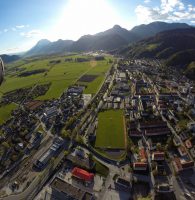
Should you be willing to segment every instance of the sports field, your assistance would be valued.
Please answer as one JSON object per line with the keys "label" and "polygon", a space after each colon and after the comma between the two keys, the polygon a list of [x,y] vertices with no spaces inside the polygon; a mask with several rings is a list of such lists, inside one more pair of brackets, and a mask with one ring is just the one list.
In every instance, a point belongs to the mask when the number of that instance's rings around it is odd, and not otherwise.
{"label": "sports field", "polygon": [[125,137],[124,128],[123,115],[123,111],[121,110],[108,110],[110,111],[105,111],[98,114],[98,126],[97,130],[95,147],[103,148],[118,149],[124,149],[125,147]]}
{"label": "sports field", "polygon": [[17,107],[17,105],[13,103],[7,105],[6,106],[0,107],[0,125],[9,119],[11,115],[12,110],[16,109]]}
{"label": "sports field", "polygon": [[[69,57],[65,56],[63,57],[42,58],[25,60],[25,61],[21,60],[10,65],[9,65],[7,74],[4,82],[0,87],[0,95],[13,90],[17,89],[31,86],[35,84],[39,84],[52,83],[48,91],[44,96],[38,97],[38,99],[45,100],[54,98],[58,98],[68,86],[75,83],[82,75],[87,74],[97,75],[97,78],[93,82],[86,83],[87,87],[85,93],[92,93],[92,94],[96,93],[100,86],[105,76],[104,76],[108,69],[110,68],[111,64],[109,64],[107,60],[99,61],[76,62],[72,61],[68,62],[65,62],[65,59],[70,58],[75,58],[76,56]],[[36,71],[34,74],[26,76],[19,76],[25,72],[32,72]],[[56,60],[60,61],[59,63],[51,64],[51,60]],[[38,73],[37,74],[37,70],[44,71],[43,73]],[[77,57],[82,57],[81,55],[77,55]],[[14,70],[14,67],[17,67],[17,70]]]}

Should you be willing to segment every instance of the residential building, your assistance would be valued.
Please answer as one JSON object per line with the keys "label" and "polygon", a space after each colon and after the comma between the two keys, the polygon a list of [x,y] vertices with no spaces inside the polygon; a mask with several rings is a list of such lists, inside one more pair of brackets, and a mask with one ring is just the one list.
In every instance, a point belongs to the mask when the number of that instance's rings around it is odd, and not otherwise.
{"label": "residential building", "polygon": [[190,160],[180,159],[182,158],[177,157],[175,159],[174,157],[173,164],[173,165],[177,173],[178,173],[184,170],[189,169],[194,167],[194,161]]}
{"label": "residential building", "polygon": [[148,166],[148,164],[143,162],[134,162],[133,165],[133,169],[136,171],[146,171]]}
{"label": "residential building", "polygon": [[152,155],[152,160],[155,161],[161,161],[165,160],[165,153],[163,152],[153,152]]}
{"label": "residential building", "polygon": [[[81,189],[74,186],[56,177],[52,182],[51,185],[52,192],[50,194],[46,194],[46,198],[48,196],[50,196],[50,199],[56,200],[93,200],[95,199],[93,195],[90,193],[86,192]],[[48,197],[47,199],[49,199]]]}
{"label": "residential building", "polygon": [[87,172],[87,171],[77,167],[75,167],[74,169],[73,167],[72,173],[72,177],[73,177],[75,178],[86,182],[89,183],[93,182],[94,178],[94,174],[92,173]]}

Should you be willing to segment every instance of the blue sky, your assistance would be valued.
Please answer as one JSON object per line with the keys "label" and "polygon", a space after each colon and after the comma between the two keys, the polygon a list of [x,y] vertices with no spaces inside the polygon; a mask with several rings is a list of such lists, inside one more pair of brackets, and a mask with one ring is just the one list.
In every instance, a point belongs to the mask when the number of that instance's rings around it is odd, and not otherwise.
{"label": "blue sky", "polygon": [[27,50],[37,43],[37,41],[43,38],[46,38],[52,41],[59,39],[71,39],[76,40],[81,36],[85,34],[94,34],[112,27],[113,25],[118,24],[125,28],[130,29],[136,25],[149,23],[153,21],[180,22],[186,22],[195,26],[195,0],[0,0],[0,6],[1,10],[0,15],[0,54],[5,53],[13,53]]}

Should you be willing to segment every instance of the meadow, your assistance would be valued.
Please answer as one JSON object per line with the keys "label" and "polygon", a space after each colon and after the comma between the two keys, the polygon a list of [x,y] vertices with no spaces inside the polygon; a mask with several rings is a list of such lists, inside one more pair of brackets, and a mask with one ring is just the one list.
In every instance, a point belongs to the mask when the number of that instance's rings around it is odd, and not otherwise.
{"label": "meadow", "polygon": [[[99,88],[105,77],[105,73],[106,73],[112,64],[109,64],[107,59],[100,61],[75,62],[73,61],[65,62],[65,59],[70,58],[83,57],[85,56],[78,55],[74,56],[66,56],[46,58],[41,58],[22,60],[16,62],[8,65],[8,72],[3,83],[0,87],[0,93],[1,97],[4,93],[18,89],[27,87],[38,84],[52,83],[49,89],[45,95],[37,98],[41,100],[46,100],[58,98],[68,86],[77,82],[82,75],[86,74],[92,74],[97,75],[97,78],[93,81],[89,83],[80,83],[82,84],[86,84],[87,87],[84,93],[88,93],[95,94]],[[46,72],[33,74],[29,76],[19,76],[21,73],[34,71],[35,70],[46,70]],[[52,60],[60,60],[60,63],[52,64],[51,63]]]}
{"label": "meadow", "polygon": [[95,147],[98,148],[121,149],[124,149],[125,147],[125,139],[124,128],[123,115],[123,111],[121,110],[107,110],[109,111],[100,112],[98,115],[98,126],[97,130]]}
{"label": "meadow", "polygon": [[0,126],[2,124],[10,118],[12,110],[16,109],[17,107],[17,105],[13,103],[7,105],[6,106],[0,107]]}

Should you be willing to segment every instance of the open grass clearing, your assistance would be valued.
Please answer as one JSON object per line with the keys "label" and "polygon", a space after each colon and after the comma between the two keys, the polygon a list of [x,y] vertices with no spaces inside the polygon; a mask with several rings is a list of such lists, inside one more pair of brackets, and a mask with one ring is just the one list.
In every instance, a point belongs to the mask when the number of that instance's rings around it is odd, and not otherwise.
{"label": "open grass clearing", "polygon": [[107,177],[109,172],[109,169],[101,163],[94,158],[93,158],[95,165],[95,169],[96,173],[104,177]]}
{"label": "open grass clearing", "polygon": [[0,125],[7,121],[10,117],[11,116],[11,112],[17,108],[17,105],[13,103],[9,104],[5,106],[0,107]]}
{"label": "open grass clearing", "polygon": [[124,121],[123,115],[123,111],[121,110],[107,110],[109,111],[105,111],[98,114],[98,126],[97,130],[95,147],[105,149],[103,148],[112,149],[125,149],[125,135],[124,124],[123,119]]}

